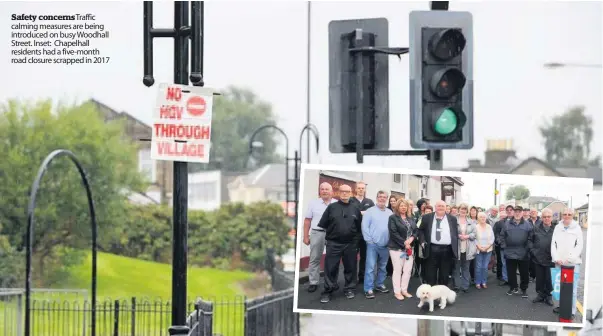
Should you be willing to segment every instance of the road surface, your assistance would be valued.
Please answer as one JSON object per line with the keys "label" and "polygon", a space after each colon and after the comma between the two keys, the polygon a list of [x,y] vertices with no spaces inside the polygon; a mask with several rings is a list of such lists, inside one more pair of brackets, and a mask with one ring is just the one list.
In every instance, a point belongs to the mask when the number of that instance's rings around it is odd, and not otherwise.
{"label": "road surface", "polygon": [[[471,287],[468,293],[459,293],[455,304],[447,306],[443,311],[436,306],[435,310],[432,314],[425,308],[421,309],[417,308],[418,300],[414,297],[401,302],[395,299],[391,292],[387,294],[376,293],[376,299],[368,299],[364,298],[361,284],[357,286],[355,298],[350,300],[345,298],[341,290],[335,293],[331,301],[326,304],[320,303],[320,290],[313,293],[306,292],[307,285],[300,285],[298,296],[298,309],[325,310],[403,314],[430,316],[457,317],[467,317],[489,319],[524,320],[529,321],[558,322],[558,315],[554,314],[551,307],[540,303],[535,304],[530,301],[536,295],[534,283],[530,283],[528,290],[529,298],[525,299],[517,295],[511,296],[506,295],[507,286],[498,286],[494,273],[489,272],[489,288],[481,291]],[[413,295],[419,285],[419,278],[413,277],[409,286]],[[343,271],[341,267],[339,280],[341,289],[343,287]],[[578,312],[574,321],[578,323],[582,323],[582,316]],[[385,283],[388,288],[392,288],[391,279],[387,278]],[[579,292],[579,302],[582,302],[583,291]]]}

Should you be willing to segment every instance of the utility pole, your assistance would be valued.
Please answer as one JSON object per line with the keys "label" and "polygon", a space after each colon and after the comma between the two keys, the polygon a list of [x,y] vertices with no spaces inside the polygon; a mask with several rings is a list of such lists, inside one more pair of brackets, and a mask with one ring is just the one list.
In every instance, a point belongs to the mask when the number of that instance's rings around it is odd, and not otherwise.
{"label": "utility pole", "polygon": [[[144,74],[143,81],[144,85],[149,87],[153,85],[155,81],[153,75],[153,38],[174,38],[174,59],[173,80],[174,84],[189,85],[189,39],[191,44],[192,54],[190,81],[195,86],[204,86],[203,76],[204,8],[203,1],[174,1],[174,28],[153,28],[153,1],[145,1],[143,14],[144,18]],[[189,329],[186,325],[187,311],[187,242],[188,220],[187,216],[188,206],[188,163],[173,161],[173,241],[172,266],[172,325],[169,329],[169,335],[188,335]],[[192,25],[189,25],[189,14],[191,17]]]}
{"label": "utility pole", "polygon": [[495,178],[494,183],[494,203],[493,203],[496,207],[497,203],[498,189],[498,187],[497,178],[496,180]]}

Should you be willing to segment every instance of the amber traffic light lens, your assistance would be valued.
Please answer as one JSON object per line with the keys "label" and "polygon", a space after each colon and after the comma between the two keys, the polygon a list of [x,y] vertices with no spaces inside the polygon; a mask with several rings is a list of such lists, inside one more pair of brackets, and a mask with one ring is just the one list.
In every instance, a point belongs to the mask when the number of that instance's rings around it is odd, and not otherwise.
{"label": "amber traffic light lens", "polygon": [[454,68],[446,68],[438,71],[431,77],[430,85],[430,89],[435,96],[442,99],[447,99],[453,96],[458,94],[462,90],[466,83],[466,78],[462,72],[458,69]]}
{"label": "amber traffic light lens", "polygon": [[434,35],[432,37],[429,41],[429,50],[434,57],[442,61],[446,61],[456,57],[462,53],[466,45],[466,40],[460,29],[445,29]]}

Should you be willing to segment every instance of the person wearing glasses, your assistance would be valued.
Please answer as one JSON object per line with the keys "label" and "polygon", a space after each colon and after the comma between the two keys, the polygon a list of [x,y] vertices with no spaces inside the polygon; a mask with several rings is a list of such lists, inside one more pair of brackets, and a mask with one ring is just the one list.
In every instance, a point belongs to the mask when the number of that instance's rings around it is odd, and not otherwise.
{"label": "person wearing glasses", "polygon": [[[581,256],[583,248],[583,235],[581,227],[573,218],[574,213],[572,209],[565,209],[562,213],[562,218],[559,224],[554,228],[551,246],[551,253],[552,259],[557,268],[564,266],[574,266],[575,273],[579,273],[582,261]],[[576,296],[578,284],[574,284],[574,291],[572,305],[572,319],[576,312]],[[557,306],[554,310],[555,313],[560,312]]]}
{"label": "person wearing glasses", "polygon": [[553,237],[554,227],[552,224],[553,216],[552,210],[546,208],[542,210],[541,219],[534,227],[534,233],[531,238],[529,244],[530,255],[534,264],[535,279],[537,296],[531,302],[536,303],[543,302],[550,306],[553,306],[552,297],[552,293],[553,289],[552,285],[551,272],[550,268],[554,266],[551,254],[551,246]]}
{"label": "person wearing glasses", "polygon": [[326,249],[324,271],[324,290],[321,295],[321,303],[329,303],[332,293],[339,289],[338,281],[339,269],[339,264],[343,262],[344,272],[344,295],[349,299],[353,299],[355,295],[354,290],[357,282],[357,253],[358,239],[361,238],[361,224],[362,216],[359,208],[350,201],[352,190],[350,186],[344,184],[339,187],[339,201],[329,204],[325,210],[317,226],[325,231]]}

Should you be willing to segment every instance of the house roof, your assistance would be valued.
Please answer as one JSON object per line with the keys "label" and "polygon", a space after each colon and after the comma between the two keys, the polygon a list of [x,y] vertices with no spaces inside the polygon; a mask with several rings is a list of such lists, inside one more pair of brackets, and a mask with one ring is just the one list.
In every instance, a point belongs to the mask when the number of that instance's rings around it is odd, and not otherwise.
{"label": "house roof", "polygon": [[587,210],[589,206],[589,203],[586,203],[581,206],[575,209],[576,210]]}
{"label": "house roof", "polygon": [[458,185],[463,186],[464,184],[464,182],[460,179],[462,178],[458,177],[446,176],[447,178],[451,180]]}
{"label": "house roof", "polygon": [[116,117],[110,119],[117,119],[121,117],[128,119],[133,122],[141,125],[151,129],[151,126],[140,120],[136,118],[130,114],[124,111],[120,112],[97,100],[92,98],[85,103],[90,103],[94,105],[99,111],[111,114]]}
{"label": "house roof", "polygon": [[495,174],[499,173],[508,174],[514,174],[518,169],[531,162],[535,162],[553,172],[555,176],[562,177],[588,178],[593,179],[593,185],[601,185],[603,172],[601,167],[592,166],[580,167],[554,167],[548,163],[536,157],[531,156],[524,160],[513,166],[491,167],[479,166],[462,168],[461,171],[470,172],[492,173]]}
{"label": "house roof", "polygon": [[[240,176],[242,183],[246,186],[253,186],[268,189],[285,189],[285,164],[268,164],[253,171],[245,175]],[[292,167],[289,167],[289,179],[293,181],[294,175],[294,171]]]}
{"label": "house roof", "polygon": [[559,176],[564,176],[564,174],[560,172],[555,168],[541,159],[531,156],[533,157],[529,157],[526,159],[521,161],[503,173],[513,174],[513,173],[518,170],[525,165],[533,161],[534,161],[548,169],[554,173]]}
{"label": "house roof", "polygon": [[529,204],[547,203],[548,204],[554,202],[556,202],[561,201],[555,198],[546,196],[531,196],[526,199],[522,201]]}

